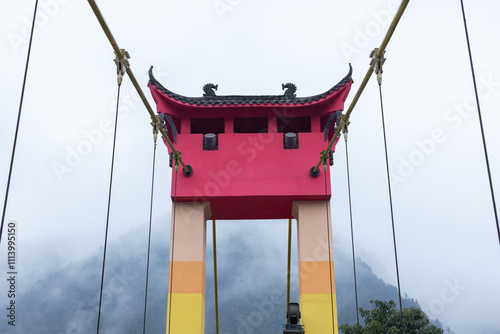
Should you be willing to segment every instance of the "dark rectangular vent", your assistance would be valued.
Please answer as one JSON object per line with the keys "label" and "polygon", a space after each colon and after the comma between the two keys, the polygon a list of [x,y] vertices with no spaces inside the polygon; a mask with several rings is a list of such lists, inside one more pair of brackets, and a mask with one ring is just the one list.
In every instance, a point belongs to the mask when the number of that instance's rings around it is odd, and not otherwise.
{"label": "dark rectangular vent", "polygon": [[292,133],[307,132],[311,133],[311,117],[278,117],[277,122],[278,132],[283,133],[294,132]]}
{"label": "dark rectangular vent", "polygon": [[234,118],[234,133],[268,133],[268,118],[264,117],[255,117],[253,118]]}
{"label": "dark rectangular vent", "polygon": [[224,118],[191,118],[191,134],[205,134],[210,133],[217,134],[225,132],[224,122]]}

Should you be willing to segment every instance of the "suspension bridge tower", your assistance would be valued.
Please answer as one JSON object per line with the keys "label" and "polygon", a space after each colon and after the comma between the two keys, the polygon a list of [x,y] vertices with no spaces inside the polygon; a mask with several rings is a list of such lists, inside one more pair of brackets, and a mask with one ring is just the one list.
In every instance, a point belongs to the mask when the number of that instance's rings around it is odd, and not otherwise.
{"label": "suspension bridge tower", "polygon": [[330,198],[331,196],[329,163],[315,173],[311,167],[318,159],[326,141],[331,139],[352,83],[351,71],[336,85],[324,93],[308,97],[297,97],[295,84],[282,84],[283,94],[268,96],[217,96],[218,85],[205,84],[202,97],[186,97],[172,92],[161,85],[154,77],[151,68],[149,87],[170,140],[175,143],[184,160],[190,162],[188,168],[173,169],[171,194],[174,204],[172,215],[169,308],[167,315],[167,331],[173,334],[204,333],[205,299],[206,220],[297,219],[300,309],[302,325],[306,333],[320,334],[338,332],[331,230]]}

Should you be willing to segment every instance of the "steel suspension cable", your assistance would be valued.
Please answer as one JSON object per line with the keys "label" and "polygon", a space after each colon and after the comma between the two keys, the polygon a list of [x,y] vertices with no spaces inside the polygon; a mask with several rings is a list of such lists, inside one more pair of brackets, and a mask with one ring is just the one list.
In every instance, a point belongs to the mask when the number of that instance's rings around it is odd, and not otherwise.
{"label": "steel suspension cable", "polygon": [[97,334],[99,334],[100,326],[102,303],[103,290],[104,282],[105,268],[107,248],[109,226],[110,210],[112,191],[114,168],[116,145],[118,118],[119,105],[121,85],[118,85],[117,98],[115,117],[114,132],[113,138],[112,153],[109,188],[108,196],[107,211],[105,234],[104,246],[103,253],[102,270],[100,291],[99,304],[98,314],[97,329]]}
{"label": "steel suspension cable", "polygon": [[331,228],[329,212],[329,204],[327,192],[327,183],[328,183],[326,173],[327,166],[326,165],[326,161],[324,161],[325,188],[325,192],[326,218],[327,235],[328,249],[329,267],[330,289],[331,309],[332,325],[332,329],[335,334],[335,327],[338,326],[334,321],[335,317],[334,316],[333,290],[332,263],[331,252],[332,254],[331,245],[331,241],[330,236],[331,232]]}
{"label": "steel suspension cable", "polygon": [[216,240],[216,225],[215,220],[212,220],[213,240],[213,251],[214,273],[214,284],[215,306],[215,310],[216,330],[216,334],[219,334],[219,323],[218,302],[218,291],[217,270],[217,261]]}
{"label": "steel suspension cable", "polygon": [[29,43],[27,54],[25,69],[22,87],[17,119],[12,151],[10,164],[7,182],[1,221],[0,226],[0,245],[1,243],[8,201],[10,186],[13,170],[14,161],[17,144],[18,137],[23,103],[28,71],[33,38],[35,26],[35,23],[38,5],[38,0],[36,0],[35,4],[33,17]]}
{"label": "steel suspension cable", "polygon": [[[288,248],[287,269],[287,309],[290,302],[290,295],[291,275],[291,247],[292,227],[292,219],[289,219],[288,224]],[[289,320],[287,316],[287,325],[289,324]]]}
{"label": "steel suspension cable", "polygon": [[153,208],[154,190],[155,172],[156,150],[157,144],[155,139],[154,145],[153,156],[152,169],[151,196],[150,204],[149,227],[148,245],[147,258],[147,265],[145,289],[144,315],[143,330],[143,334],[145,334],[146,330],[147,308],[148,295],[149,273],[150,261],[151,239],[152,224]]}
{"label": "steel suspension cable", "polygon": [[171,242],[170,267],[169,274],[169,286],[170,284],[169,290],[168,313],[168,326],[167,333],[170,334],[171,323],[172,303],[172,293],[173,282],[174,260],[175,238],[175,230],[177,198],[177,190],[178,168],[178,164],[176,160],[175,165],[175,177],[174,194],[173,215],[172,219]]}
{"label": "steel suspension cable", "polygon": [[461,0],[461,5],[463,17],[466,38],[471,69],[474,87],[475,92],[475,96],[478,110],[478,116],[479,120],[483,146],[488,177],[494,213],[495,218],[498,237],[500,244],[500,227],[495,197],[491,172],[487,147],[486,142],[481,110],[477,85],[474,66],[471,48],[468,30],[465,10],[463,0]]}
{"label": "steel suspension cable", "polygon": [[386,135],[385,121],[384,112],[382,92],[381,86],[381,82],[379,80],[379,93],[380,97],[381,113],[383,132],[385,155],[386,168],[388,187],[389,201],[390,207],[393,238],[394,253],[395,257],[395,262],[397,278],[398,292],[400,312],[400,317],[402,334],[406,333],[405,332],[404,328],[403,311],[401,293],[400,281],[397,250],[396,237],[395,227],[393,206],[390,176],[388,156],[387,140]]}
{"label": "steel suspension cable", "polygon": [[357,282],[356,267],[355,253],[354,238],[353,226],[352,203],[351,194],[350,173],[349,160],[348,151],[348,147],[347,140],[345,140],[346,164],[347,179],[348,187],[348,191],[349,211],[350,217],[351,239],[352,251],[353,263],[353,267],[355,295],[356,314],[357,318],[357,330],[358,334],[360,333],[359,311],[358,300]]}

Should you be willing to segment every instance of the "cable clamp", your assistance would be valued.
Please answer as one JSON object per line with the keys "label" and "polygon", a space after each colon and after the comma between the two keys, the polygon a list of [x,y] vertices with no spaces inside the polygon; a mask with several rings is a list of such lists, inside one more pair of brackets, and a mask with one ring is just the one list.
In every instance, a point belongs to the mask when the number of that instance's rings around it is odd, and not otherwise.
{"label": "cable clamp", "polygon": [[128,60],[130,57],[129,53],[124,49],[120,49],[122,56],[123,57],[119,57],[119,55],[115,53],[115,57],[114,61],[117,67],[117,77],[118,84],[120,87],[125,73],[128,68],[129,68],[130,64]]}
{"label": "cable clamp", "polygon": [[320,158],[322,162],[324,169],[325,173],[327,170],[327,165],[329,157],[329,155],[327,151],[325,150],[321,152],[321,158]]}
{"label": "cable clamp", "polygon": [[377,80],[379,85],[381,85],[382,81],[382,77],[383,69],[382,69],[384,62],[385,64],[386,59],[384,56],[386,51],[384,50],[380,56],[378,56],[379,50],[379,48],[376,48],[371,52],[370,57],[372,59],[369,66],[373,67],[374,72],[377,74]]}
{"label": "cable clamp", "polygon": [[[159,113],[158,116],[161,126],[162,127],[164,131],[167,136],[169,135],[169,132],[167,126],[166,115],[163,113]],[[173,136],[174,142],[175,140],[175,136]],[[162,132],[162,136],[163,138],[163,134]]]}
{"label": "cable clamp", "polygon": [[157,115],[155,115],[151,123],[153,130],[154,141],[156,144],[157,140],[158,134],[160,130],[159,130],[162,125],[160,117]]}
{"label": "cable clamp", "polygon": [[340,124],[341,130],[344,135],[344,139],[346,143],[348,139],[348,126],[350,125],[350,121],[349,120],[346,116],[347,115],[343,115],[341,119],[341,123]]}
{"label": "cable clamp", "polygon": [[181,156],[181,152],[177,150],[177,151],[174,152],[173,157],[175,164],[175,170],[177,173],[179,165],[180,164]]}

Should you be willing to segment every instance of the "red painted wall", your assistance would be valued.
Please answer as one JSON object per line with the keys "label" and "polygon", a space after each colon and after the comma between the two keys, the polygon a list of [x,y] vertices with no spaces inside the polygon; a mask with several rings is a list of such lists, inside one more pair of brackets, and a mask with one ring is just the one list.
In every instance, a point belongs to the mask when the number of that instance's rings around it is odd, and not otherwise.
{"label": "red painted wall", "polygon": [[[299,149],[283,149],[283,133],[239,134],[219,134],[219,149],[214,151],[203,151],[201,134],[179,134],[177,148],[181,151],[184,161],[193,167],[194,171],[190,177],[184,176],[179,168],[177,184],[177,201],[210,201],[214,219],[268,219],[291,218],[292,200],[324,200],[330,197],[330,181],[329,170],[327,174],[326,190],[324,172],[317,178],[310,177],[309,170],[319,159],[319,149],[325,146],[322,133],[299,133]],[[172,184],[172,195],[175,196],[175,172]]]}

